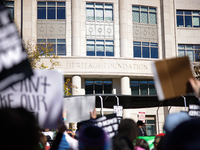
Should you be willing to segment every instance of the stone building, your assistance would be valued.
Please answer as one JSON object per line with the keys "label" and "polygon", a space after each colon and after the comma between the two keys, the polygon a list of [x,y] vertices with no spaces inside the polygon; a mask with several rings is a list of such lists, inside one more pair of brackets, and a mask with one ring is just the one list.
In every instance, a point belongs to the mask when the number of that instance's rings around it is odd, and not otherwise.
{"label": "stone building", "polygon": [[[5,3],[11,14],[11,17],[15,22],[25,41],[31,40],[38,44],[52,42],[55,46],[55,52],[60,58],[59,60],[61,65],[57,68],[62,70],[65,78],[71,78],[72,82],[77,88],[72,89],[72,95],[101,94],[109,94],[147,96],[156,95],[151,67],[151,62],[166,58],[188,55],[193,64],[199,60],[197,54],[200,44],[200,0],[47,0],[12,0]],[[161,132],[165,116],[168,112],[166,107],[154,107],[152,108],[124,109],[124,117],[128,117],[137,121],[139,112],[145,112],[147,133],[151,136]],[[183,107],[171,107],[170,113],[185,110]],[[105,109],[105,114],[112,113],[113,109]],[[47,63],[47,60],[42,60]]]}

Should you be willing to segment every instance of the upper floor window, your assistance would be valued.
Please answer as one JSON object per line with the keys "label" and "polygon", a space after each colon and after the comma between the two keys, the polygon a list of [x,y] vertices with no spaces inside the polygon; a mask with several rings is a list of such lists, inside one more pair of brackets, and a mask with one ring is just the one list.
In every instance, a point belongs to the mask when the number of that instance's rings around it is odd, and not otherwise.
{"label": "upper floor window", "polygon": [[131,94],[134,95],[157,95],[156,90],[154,85],[154,81],[140,80],[142,81],[136,80],[132,80],[131,83]]}
{"label": "upper floor window", "polygon": [[5,6],[9,12],[11,19],[12,20],[14,20],[14,1],[7,1],[3,3],[6,5]]}
{"label": "upper floor window", "polygon": [[156,9],[157,8],[150,7],[136,6],[132,6],[132,19],[133,23],[137,23],[150,24],[157,24]]}
{"label": "upper floor window", "polygon": [[112,40],[94,40],[88,39],[87,42],[87,56],[114,56],[114,41]]}
{"label": "upper floor window", "polygon": [[61,56],[66,55],[66,40],[64,39],[39,39],[37,40],[37,44],[38,50],[40,50],[43,54],[46,50],[51,51],[48,53],[52,54],[59,55]]}
{"label": "upper floor window", "polygon": [[145,42],[133,41],[133,57],[146,58],[158,58],[158,44],[156,43],[149,42]]}
{"label": "upper floor window", "polygon": [[112,80],[110,79],[103,79],[105,80],[99,79],[85,79],[85,94],[112,94]]}
{"label": "upper floor window", "polygon": [[86,20],[89,21],[87,20],[100,21],[113,21],[113,4],[97,3],[86,3]]}
{"label": "upper floor window", "polygon": [[195,62],[199,62],[200,60],[200,45],[185,45],[179,44],[178,47],[178,56],[180,57],[184,56],[188,56],[190,60],[190,61]]}
{"label": "upper floor window", "polygon": [[65,2],[37,2],[37,18],[40,19],[64,19],[66,18],[65,13]]}
{"label": "upper floor window", "polygon": [[176,11],[177,21],[177,27],[200,27],[200,11],[184,11],[178,10]]}

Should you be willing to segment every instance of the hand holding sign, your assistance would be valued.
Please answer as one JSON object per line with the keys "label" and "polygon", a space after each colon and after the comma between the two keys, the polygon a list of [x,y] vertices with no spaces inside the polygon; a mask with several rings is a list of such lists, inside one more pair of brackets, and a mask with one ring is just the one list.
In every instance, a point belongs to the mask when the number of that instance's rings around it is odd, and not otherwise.
{"label": "hand holding sign", "polygon": [[189,81],[196,95],[196,96],[200,97],[200,81],[196,79],[192,78],[189,78]]}
{"label": "hand holding sign", "polygon": [[93,113],[91,110],[90,113],[92,119],[96,119],[97,117],[96,107],[95,109],[94,107]]}

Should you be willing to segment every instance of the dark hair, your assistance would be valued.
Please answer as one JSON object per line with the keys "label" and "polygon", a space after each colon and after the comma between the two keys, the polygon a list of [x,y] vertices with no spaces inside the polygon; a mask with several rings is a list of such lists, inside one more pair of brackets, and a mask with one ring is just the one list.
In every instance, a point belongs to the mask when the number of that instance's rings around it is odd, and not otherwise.
{"label": "dark hair", "polygon": [[143,121],[139,120],[137,122],[137,126],[142,126],[144,124]]}
{"label": "dark hair", "polygon": [[113,142],[113,150],[133,150],[133,145],[131,141],[126,137],[119,134],[117,135],[116,135],[112,138]]}
{"label": "dark hair", "polygon": [[121,120],[121,121],[119,125],[118,132],[118,133],[126,137],[132,142],[136,139],[137,135],[138,129],[134,120],[130,119],[125,119]]}
{"label": "dark hair", "polygon": [[[39,140],[39,129],[36,122],[34,115],[30,112],[23,108],[3,108],[5,109],[0,109],[0,119],[1,121],[0,125],[1,133],[0,139],[1,143],[0,147],[4,149],[5,150],[15,149],[16,150],[25,150],[29,149],[30,150],[34,149],[38,146]],[[11,138],[12,135],[16,135],[17,137],[13,139],[14,138]]]}
{"label": "dark hair", "polygon": [[141,139],[137,139],[135,145],[145,149],[145,150],[149,150],[149,146],[147,142],[145,141],[147,140]]}
{"label": "dark hair", "polygon": [[110,145],[110,143],[106,133],[105,133],[103,129],[96,126],[86,126],[81,128],[81,132],[78,141],[79,139],[79,150],[104,150],[109,149]]}

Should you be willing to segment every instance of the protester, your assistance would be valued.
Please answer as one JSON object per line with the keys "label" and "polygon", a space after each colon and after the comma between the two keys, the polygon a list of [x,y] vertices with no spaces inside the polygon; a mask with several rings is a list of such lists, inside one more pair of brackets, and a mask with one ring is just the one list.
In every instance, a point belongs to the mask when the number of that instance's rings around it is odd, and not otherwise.
{"label": "protester", "polygon": [[40,140],[39,129],[33,114],[25,109],[23,108],[3,108],[5,109],[0,109],[0,118],[1,122],[0,124],[1,134],[0,139],[1,143],[0,145],[0,149],[5,150],[35,150],[40,149],[40,143],[39,145]]}
{"label": "protester", "polygon": [[39,132],[39,138],[40,142],[39,143],[41,150],[46,150],[47,137],[41,132]]}
{"label": "protester", "polygon": [[[63,142],[62,144],[63,140],[62,142],[63,137],[63,133],[66,131],[66,127],[63,122],[62,124],[60,120],[58,120],[58,127],[57,131],[58,131],[56,135],[56,137],[50,149],[51,150],[58,150],[60,148],[62,150],[63,146]],[[66,144],[65,142],[64,146]]]}
{"label": "protester", "polygon": [[111,142],[107,135],[103,129],[96,126],[88,125],[90,126],[82,127],[81,129],[79,139],[79,150],[110,150],[111,148]]}
{"label": "protester", "polygon": [[81,122],[78,122],[77,125],[77,129],[75,133],[75,139],[78,139],[79,135],[79,133],[81,126]]}
{"label": "protester", "polygon": [[66,139],[65,134],[63,134],[60,142],[57,150],[70,150],[70,148],[69,144]]}
{"label": "protester", "polygon": [[147,134],[143,127],[144,124],[143,121],[139,120],[137,121],[138,131],[138,136],[147,136]]}
{"label": "protester", "polygon": [[112,139],[113,143],[113,150],[133,150],[133,145],[131,141],[126,137],[119,134],[115,135]]}
{"label": "protester", "polygon": [[187,112],[178,112],[180,113],[176,113],[168,114],[165,120],[165,121],[163,129],[165,130],[166,134],[170,134],[173,130],[174,129],[180,124],[185,121],[190,120],[190,117]]}
{"label": "protester", "polygon": [[157,150],[158,145],[160,141],[163,136],[156,136],[153,143],[154,144],[154,148],[151,150]]}
{"label": "protester", "polygon": [[167,150],[199,150],[200,148],[200,129],[199,131],[200,123],[200,119],[198,118],[199,119],[194,119],[188,120],[184,122],[183,122],[176,127],[171,133],[167,141],[167,145],[166,143]]}
{"label": "protester", "polygon": [[146,149],[144,150],[149,150],[149,146],[147,142],[145,141],[147,140],[141,139],[137,139],[135,145],[136,149],[135,147],[136,150],[138,146],[139,147]]}
{"label": "protester", "polygon": [[67,132],[66,130],[63,134],[65,135],[65,140],[68,142],[70,149],[77,150],[79,149],[78,142],[79,141],[75,139],[70,136]]}
{"label": "protester", "polygon": [[118,129],[118,133],[126,137],[133,143],[137,136],[138,132],[136,124],[134,120],[130,119],[122,119],[119,125]]}

